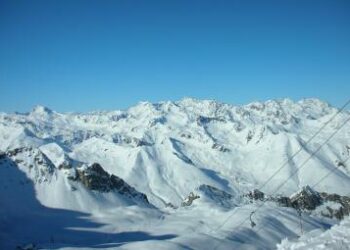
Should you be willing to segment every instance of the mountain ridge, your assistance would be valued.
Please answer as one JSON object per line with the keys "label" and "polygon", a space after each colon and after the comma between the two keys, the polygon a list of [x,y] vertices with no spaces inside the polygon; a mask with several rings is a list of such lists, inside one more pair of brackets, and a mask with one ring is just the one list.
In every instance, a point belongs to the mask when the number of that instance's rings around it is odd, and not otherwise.
{"label": "mountain ridge", "polygon": [[296,104],[313,103],[316,105],[334,107],[328,102],[315,97],[302,98],[298,100],[293,100],[287,97],[283,98],[270,99],[266,100],[260,100],[252,101],[246,104],[236,104],[228,103],[213,99],[203,99],[191,97],[185,97],[179,100],[169,101],[164,100],[156,102],[145,101],[141,101],[135,104],[130,106],[123,109],[95,110],[78,112],[72,111],[67,111],[63,112],[59,111],[55,111],[48,106],[40,104],[35,105],[30,111],[24,112],[20,112],[16,111],[12,112],[0,112],[0,114],[27,114],[37,112],[45,112],[50,113],[54,112],[64,114],[85,114],[100,113],[119,112],[117,111],[123,112],[133,107],[140,106],[150,106],[154,105],[156,106],[161,105],[178,104],[191,105],[201,103],[215,103],[219,105],[224,105],[234,107],[243,107],[251,105],[259,105],[273,103],[292,103]]}
{"label": "mountain ridge", "polygon": [[[279,172],[259,192],[274,196],[289,197],[309,184],[319,192],[333,193],[342,196],[350,196],[350,167],[346,160],[350,155],[350,127],[349,122],[340,128],[350,117],[350,113],[333,107],[317,99],[307,99],[295,102],[289,99],[273,100],[238,106],[213,101],[186,98],[179,101],[154,103],[142,102],[123,111],[98,111],[87,113],[60,113],[42,106],[35,107],[33,111],[25,114],[0,114],[0,151],[10,152],[19,148],[29,148],[42,153],[49,158],[55,172],[53,184],[34,182],[36,197],[40,203],[50,207],[90,213],[91,219],[104,221],[106,231],[117,230],[118,226],[112,225],[109,220],[113,218],[122,224],[125,230],[141,229],[153,234],[161,231],[171,234],[176,233],[182,243],[191,227],[196,226],[194,242],[206,240],[215,242],[219,236],[227,250],[242,240],[247,244],[254,245],[251,231],[236,242],[227,235],[225,227],[212,235],[209,229],[212,225],[219,226],[231,210],[238,210],[239,216],[225,226],[234,231],[241,218],[247,217],[248,211],[258,205],[261,199],[255,199],[251,202],[243,202],[241,197],[261,187],[274,173]],[[282,218],[275,219],[277,224],[272,224],[265,230],[272,230],[278,235],[275,239],[265,238],[259,247],[269,248],[287,235],[295,236],[296,231],[292,227],[298,226],[298,214],[293,207],[281,208],[276,202],[268,201],[269,205],[257,217],[255,223],[262,223],[270,218],[271,214],[283,214]],[[318,213],[305,215],[306,231],[334,223],[334,218],[321,218]],[[118,191],[120,180],[125,181],[129,194],[139,198],[134,202],[104,191],[114,189]],[[34,160],[25,152],[17,165],[32,180],[36,179],[21,165]],[[288,225],[278,232],[273,228],[282,223]],[[74,182],[77,172],[84,188]],[[333,174],[318,182],[332,170]],[[152,205],[143,206],[145,199]],[[90,165],[91,171],[83,170]],[[72,176],[72,180],[67,180],[66,176]],[[318,130],[317,136],[309,141]],[[0,193],[6,198],[6,191]],[[334,206],[331,211],[339,211]],[[146,227],[147,222],[153,227]],[[85,187],[93,187],[92,191]],[[320,150],[313,154],[321,146]]]}

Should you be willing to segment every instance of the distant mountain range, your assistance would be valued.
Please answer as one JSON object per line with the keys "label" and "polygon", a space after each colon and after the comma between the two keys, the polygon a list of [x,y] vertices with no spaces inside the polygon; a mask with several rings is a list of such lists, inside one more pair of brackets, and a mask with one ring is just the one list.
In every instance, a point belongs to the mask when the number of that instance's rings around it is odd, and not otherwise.
{"label": "distant mountain range", "polygon": [[[39,105],[27,114],[0,114],[0,249],[25,249],[25,247],[45,249],[107,248],[134,249],[272,249],[285,237],[294,238],[301,234],[300,219],[303,233],[315,229],[325,230],[348,215],[350,208],[350,163],[350,122],[343,125],[350,117],[348,110],[338,113],[338,109],[318,99],[306,99],[296,102],[286,99],[257,102],[242,106],[235,106],[210,100],[199,100],[187,98],[176,102],[142,103],[123,111],[79,113],[59,113]],[[283,247],[290,247],[291,243],[285,242]]]}

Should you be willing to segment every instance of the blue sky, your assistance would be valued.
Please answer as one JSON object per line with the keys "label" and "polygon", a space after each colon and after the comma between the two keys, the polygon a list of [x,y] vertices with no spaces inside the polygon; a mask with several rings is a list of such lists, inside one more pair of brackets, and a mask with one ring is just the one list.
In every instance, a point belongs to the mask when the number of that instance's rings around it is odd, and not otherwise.
{"label": "blue sky", "polygon": [[96,1],[20,1],[0,0],[0,112],[27,111],[38,103],[59,111],[79,111],[124,109],[142,100],[154,102],[165,100],[178,100],[185,96],[206,99],[213,99],[234,104],[242,104],[257,100],[289,97],[295,100],[306,97],[317,97],[340,107],[350,96],[350,0],[325,0],[227,1],[179,1],[138,1],[134,0]]}

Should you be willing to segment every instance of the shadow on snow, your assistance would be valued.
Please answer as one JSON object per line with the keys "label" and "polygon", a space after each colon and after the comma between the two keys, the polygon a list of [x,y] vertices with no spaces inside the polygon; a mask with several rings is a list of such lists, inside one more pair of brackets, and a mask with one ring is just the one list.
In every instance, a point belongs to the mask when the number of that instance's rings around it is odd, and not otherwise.
{"label": "shadow on snow", "polygon": [[31,243],[37,244],[38,247],[43,247],[51,249],[56,249],[60,247],[79,247],[106,248],[120,246],[127,243],[132,242],[152,240],[165,240],[175,238],[177,235],[151,235],[145,232],[137,231],[117,233],[96,232],[103,224],[89,221],[90,214],[86,213],[63,209],[49,208],[44,206],[37,200],[33,182],[20,170],[15,162],[8,158],[0,159],[0,249],[14,249],[16,246]]}

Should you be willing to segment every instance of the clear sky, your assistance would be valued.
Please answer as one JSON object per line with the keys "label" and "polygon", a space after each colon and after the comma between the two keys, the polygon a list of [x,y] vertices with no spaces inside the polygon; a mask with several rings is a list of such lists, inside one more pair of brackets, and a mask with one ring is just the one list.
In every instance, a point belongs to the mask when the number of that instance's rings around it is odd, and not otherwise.
{"label": "clear sky", "polygon": [[295,100],[306,97],[317,97],[340,107],[350,96],[350,0],[295,0],[257,1],[245,0],[239,1],[173,0],[145,1],[139,0],[89,1],[67,0],[54,1],[0,0],[0,112],[28,111],[37,103],[59,111],[81,111],[123,109],[142,101],[178,100],[185,96],[206,99],[213,99],[234,104],[242,104],[257,100],[289,97]]}

